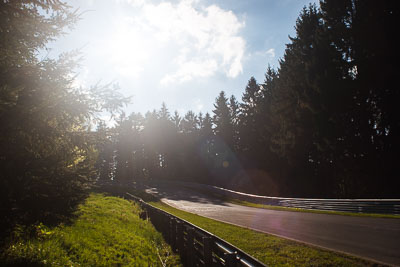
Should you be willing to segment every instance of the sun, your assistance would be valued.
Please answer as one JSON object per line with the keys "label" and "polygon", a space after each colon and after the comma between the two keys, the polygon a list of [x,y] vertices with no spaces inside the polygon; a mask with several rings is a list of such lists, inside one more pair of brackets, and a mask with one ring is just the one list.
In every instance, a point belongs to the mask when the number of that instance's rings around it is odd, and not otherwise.
{"label": "sun", "polygon": [[154,55],[156,47],[155,48],[154,42],[149,34],[143,29],[132,23],[128,20],[121,20],[116,23],[115,31],[112,34],[108,41],[107,48],[109,50],[110,60],[113,66],[110,66],[122,75],[127,76],[136,76],[145,70],[152,60],[152,55]]}

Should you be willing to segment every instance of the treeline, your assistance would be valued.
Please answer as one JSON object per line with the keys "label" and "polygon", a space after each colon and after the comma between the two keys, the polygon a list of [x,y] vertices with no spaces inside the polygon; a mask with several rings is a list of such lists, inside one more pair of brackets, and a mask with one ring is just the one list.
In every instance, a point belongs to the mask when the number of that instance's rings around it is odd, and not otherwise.
{"label": "treeline", "polygon": [[399,197],[400,184],[396,170],[398,165],[400,118],[396,111],[400,98],[395,76],[398,72],[399,50],[396,46],[396,23],[399,13],[394,1],[336,0],[320,1],[320,7],[310,5],[302,10],[295,26],[296,36],[291,38],[277,69],[267,68],[264,81],[259,83],[253,78],[249,79],[240,103],[233,97],[228,98],[223,91],[217,96],[212,114],[199,114],[189,111],[182,117],[177,112],[170,114],[164,103],[159,111],[148,112],[144,116],[134,113],[129,116],[122,115],[113,129],[107,129],[103,123],[97,131],[108,140],[99,146],[100,180],[131,181],[137,179],[177,179],[215,184],[237,189],[277,196],[318,197],[325,198],[338,197],[365,198],[384,197]]}

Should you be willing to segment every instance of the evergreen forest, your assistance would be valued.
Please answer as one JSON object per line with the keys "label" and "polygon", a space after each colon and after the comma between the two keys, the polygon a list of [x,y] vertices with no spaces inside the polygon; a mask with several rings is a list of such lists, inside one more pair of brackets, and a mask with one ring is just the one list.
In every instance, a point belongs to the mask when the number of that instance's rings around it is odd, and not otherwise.
{"label": "evergreen forest", "polygon": [[395,44],[395,22],[399,12],[393,1],[325,0],[320,2],[320,7],[310,5],[302,10],[295,25],[296,36],[291,37],[277,70],[267,66],[264,81],[258,81],[252,76],[245,87],[240,101],[222,91],[216,97],[213,112],[204,114],[191,111],[184,114],[170,112],[164,102],[159,110],[120,116],[115,127],[108,130],[104,123],[99,125],[98,132],[107,141],[98,146],[99,155],[98,166],[100,180],[107,181],[127,182],[139,179],[158,179],[190,181],[216,185],[237,190],[273,196],[328,198],[398,198],[400,185],[396,168],[398,163],[400,119],[395,110],[400,97],[395,80],[398,67],[399,52]]}
{"label": "evergreen forest", "polygon": [[[399,71],[399,49],[395,42],[399,12],[395,0],[372,1],[368,0],[321,0],[319,6],[310,5],[301,10],[295,26],[296,34],[290,37],[284,54],[277,68],[266,67],[264,81],[258,81],[252,76],[244,86],[240,100],[222,91],[216,96],[213,110],[205,114],[188,111],[185,115],[172,111],[163,103],[159,109],[142,113],[125,114],[124,109],[130,100],[122,95],[114,84],[98,84],[89,88],[75,87],[74,82],[76,66],[79,62],[79,51],[66,52],[56,59],[43,58],[39,56],[50,41],[57,39],[79,19],[79,14],[63,2],[56,0],[0,1],[0,205],[4,223],[50,217],[70,210],[96,182],[119,183],[152,180],[176,180],[209,184],[246,192],[272,196],[326,198],[399,198],[400,179],[396,169],[399,164],[400,140],[400,112],[395,115],[400,99],[400,92],[395,78]],[[100,119],[106,112],[116,119],[113,127]]]}

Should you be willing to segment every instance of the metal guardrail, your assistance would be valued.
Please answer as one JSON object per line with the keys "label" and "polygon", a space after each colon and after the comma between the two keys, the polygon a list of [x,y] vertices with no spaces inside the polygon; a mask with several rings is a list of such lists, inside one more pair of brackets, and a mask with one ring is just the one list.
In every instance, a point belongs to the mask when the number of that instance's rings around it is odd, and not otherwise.
{"label": "metal guardrail", "polygon": [[140,215],[144,219],[149,218],[157,230],[161,232],[166,240],[171,246],[174,251],[179,253],[185,266],[224,266],[228,267],[235,266],[245,266],[250,267],[267,266],[258,260],[232,245],[226,241],[192,224],[169,213],[151,205],[145,202],[140,198],[126,192],[125,197],[138,202],[144,212]]}
{"label": "metal guardrail", "polygon": [[400,215],[400,199],[318,199],[296,198],[291,198],[273,197],[256,195],[239,192],[215,186],[184,182],[179,183],[189,187],[202,189],[208,192],[223,196],[229,198],[246,201],[258,204],[278,206],[296,208],[316,210],[362,213],[389,214],[394,215]]}

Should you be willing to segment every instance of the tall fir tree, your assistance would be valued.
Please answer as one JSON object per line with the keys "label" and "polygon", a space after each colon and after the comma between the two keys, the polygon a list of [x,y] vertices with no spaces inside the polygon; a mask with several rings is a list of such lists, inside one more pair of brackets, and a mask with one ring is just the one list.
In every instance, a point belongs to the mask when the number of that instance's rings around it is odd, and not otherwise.
{"label": "tall fir tree", "polygon": [[225,91],[221,91],[219,95],[215,101],[213,113],[214,113],[213,122],[216,125],[214,130],[216,135],[221,138],[221,139],[226,145],[232,149],[234,141],[233,140],[233,127],[232,118],[228,103],[228,99],[225,95]]}
{"label": "tall fir tree", "polygon": [[239,108],[239,104],[234,95],[230,95],[232,96],[229,99],[229,108],[231,120],[233,135],[232,137],[233,139],[232,149],[237,152],[238,151],[239,151],[239,125],[239,112],[240,112]]}
{"label": "tall fir tree", "polygon": [[78,18],[75,12],[66,4],[60,1],[2,1],[0,5],[0,92],[0,204],[4,221],[29,219],[42,221],[50,216],[70,211],[99,175],[94,166],[97,160],[95,147],[100,135],[94,134],[88,126],[99,119],[99,112],[116,112],[128,101],[110,86],[95,86],[91,88],[77,88],[74,84],[74,73],[77,64],[75,52],[65,53],[54,59],[49,58],[39,59],[39,51],[45,50],[49,42],[55,40],[64,32],[67,27],[71,27]]}
{"label": "tall fir tree", "polygon": [[254,148],[258,147],[257,140],[258,139],[257,132],[257,127],[259,127],[264,123],[257,125],[256,117],[260,94],[259,95],[260,87],[255,78],[251,77],[246,87],[242,97],[242,101],[243,101],[240,105],[240,130],[239,128],[240,136],[240,144],[242,151],[247,158],[254,154]]}

